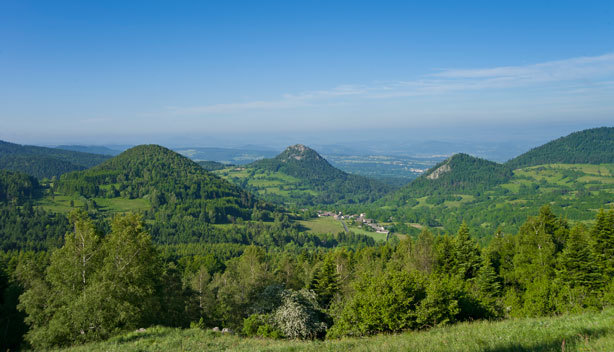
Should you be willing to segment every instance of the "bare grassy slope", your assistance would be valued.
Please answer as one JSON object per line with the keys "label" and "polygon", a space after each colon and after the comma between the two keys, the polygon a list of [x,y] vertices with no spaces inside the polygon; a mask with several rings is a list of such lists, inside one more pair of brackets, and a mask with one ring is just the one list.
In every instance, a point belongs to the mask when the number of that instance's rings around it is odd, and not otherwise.
{"label": "bare grassy slope", "polygon": [[316,341],[294,341],[244,338],[195,329],[176,329],[157,327],[116,337],[108,341],[67,349],[62,351],[249,351],[435,351],[477,351],[500,352],[523,351],[614,351],[614,309],[609,309],[602,312],[549,318],[517,319],[495,322],[463,323],[448,327],[432,329],[428,331],[391,335],[382,335],[366,338],[350,338],[338,340]]}

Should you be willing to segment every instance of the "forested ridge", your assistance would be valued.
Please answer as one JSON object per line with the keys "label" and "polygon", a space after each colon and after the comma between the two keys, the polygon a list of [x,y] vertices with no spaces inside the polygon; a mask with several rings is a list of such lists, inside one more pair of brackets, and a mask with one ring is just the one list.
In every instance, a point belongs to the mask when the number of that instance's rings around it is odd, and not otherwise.
{"label": "forested ridge", "polygon": [[614,163],[614,127],[602,127],[575,132],[535,148],[505,163],[510,167],[515,168],[545,164],[557,163],[574,164],[591,164]]}
{"label": "forested ridge", "polygon": [[208,172],[191,160],[166,148],[156,145],[143,145],[132,148],[101,164],[85,171],[69,173],[62,176],[56,188],[61,192],[69,194],[77,194],[89,197],[104,197],[108,198],[121,197],[130,199],[143,198],[149,201],[153,209],[165,212],[186,213],[207,222],[229,222],[228,217],[250,219],[253,207],[267,209],[267,205],[260,202],[249,193],[230,183]]}
{"label": "forested ridge", "polygon": [[0,141],[0,169],[22,172],[41,179],[44,178],[58,177],[64,173],[76,170],[83,170],[96,165],[109,158],[109,156],[96,154],[85,153],[52,148],[22,145]]}

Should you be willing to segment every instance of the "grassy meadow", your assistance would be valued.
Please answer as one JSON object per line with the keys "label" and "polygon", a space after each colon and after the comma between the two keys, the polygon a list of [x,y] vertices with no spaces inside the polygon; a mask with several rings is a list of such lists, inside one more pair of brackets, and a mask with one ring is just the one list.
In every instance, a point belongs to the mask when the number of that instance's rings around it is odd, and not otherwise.
{"label": "grassy meadow", "polygon": [[[330,233],[335,234],[345,230],[340,220],[336,220],[332,217],[321,217],[312,219],[299,221],[300,225],[304,228],[306,232],[320,234]],[[352,224],[351,221],[344,220],[348,228],[348,230],[354,233],[371,237],[377,241],[386,241],[386,234],[377,233],[373,231],[368,231],[357,225]]]}
{"label": "grassy meadow", "polygon": [[406,222],[420,223],[422,225],[428,225],[426,219],[430,219],[430,227],[437,228],[437,223],[447,230],[454,232],[460,225],[461,219],[465,221],[474,229],[481,229],[480,236],[489,236],[498,229],[513,234],[526,218],[535,213],[545,204],[549,204],[555,212],[566,218],[572,224],[579,222],[591,224],[597,211],[601,208],[607,208],[614,198],[614,164],[543,164],[514,170],[512,178],[504,183],[473,194],[437,194],[406,200],[406,204],[386,204],[377,210],[398,212]]}
{"label": "grassy meadow", "polygon": [[434,328],[430,330],[390,335],[380,335],[363,338],[346,338],[338,340],[312,341],[302,341],[244,338],[234,335],[223,335],[209,330],[156,327],[150,328],[143,332],[134,332],[118,336],[106,341],[60,350],[65,352],[96,351],[414,351],[418,352],[457,351],[475,352],[479,351],[496,352],[529,351],[614,351],[614,309],[611,308],[602,312],[546,318],[536,318],[514,319],[492,322],[486,321],[463,323],[452,326]]}
{"label": "grassy meadow", "polygon": [[265,170],[256,169],[241,167],[230,167],[224,169],[215,171],[214,173],[236,184],[241,185],[249,189],[256,191],[257,194],[264,195],[277,195],[288,196],[292,192],[298,191],[318,196],[318,192],[310,189],[301,184],[301,180],[281,172],[273,172]]}
{"label": "grassy meadow", "polygon": [[[148,200],[140,198],[134,199],[130,199],[118,197],[114,198],[102,198],[96,197],[91,199],[96,203],[96,210],[103,213],[110,213],[127,212],[132,211],[136,212],[149,209],[151,206]],[[68,213],[74,207],[85,208],[86,199],[83,197],[75,195],[65,195],[56,192],[53,197],[47,195],[36,204],[44,209],[44,210],[59,213]],[[71,207],[71,200],[73,205]]]}

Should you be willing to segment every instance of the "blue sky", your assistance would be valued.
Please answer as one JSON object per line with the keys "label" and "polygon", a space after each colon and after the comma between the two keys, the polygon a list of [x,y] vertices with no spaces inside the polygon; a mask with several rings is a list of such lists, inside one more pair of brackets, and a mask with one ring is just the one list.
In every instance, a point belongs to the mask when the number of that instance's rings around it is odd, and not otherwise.
{"label": "blue sky", "polygon": [[375,131],[381,135],[402,131],[430,131],[428,138],[436,139],[436,130],[483,129],[505,136],[506,131],[528,129],[563,131],[603,125],[614,126],[614,2],[610,1],[347,1],[218,1],[1,1],[0,13],[0,139],[24,143],[127,143],[158,142],[201,145],[224,143],[260,142],[306,136],[355,136],[361,138]]}

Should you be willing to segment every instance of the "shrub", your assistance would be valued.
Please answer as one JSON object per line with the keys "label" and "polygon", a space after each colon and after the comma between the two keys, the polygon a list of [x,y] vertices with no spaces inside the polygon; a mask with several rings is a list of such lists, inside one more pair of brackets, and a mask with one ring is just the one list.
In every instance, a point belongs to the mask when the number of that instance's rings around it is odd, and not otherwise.
{"label": "shrub", "polygon": [[383,332],[396,332],[417,327],[416,314],[416,309],[420,302],[425,296],[424,283],[418,273],[396,272],[388,272],[383,275],[373,276],[363,276],[355,286],[356,293],[345,306],[335,324],[329,332],[328,337],[339,337],[345,335],[352,335],[356,336],[367,335]]}
{"label": "shrub", "polygon": [[316,294],[310,290],[303,289],[299,291],[291,290],[285,291],[282,298],[283,304],[275,311],[274,318],[276,324],[286,337],[290,338],[307,339],[312,339],[322,337],[326,331],[327,327],[324,314],[318,304]]}
{"label": "shrub", "polygon": [[272,315],[268,314],[253,314],[245,319],[243,323],[242,333],[246,336],[251,337],[278,338],[284,337],[280,329],[276,327]]}

